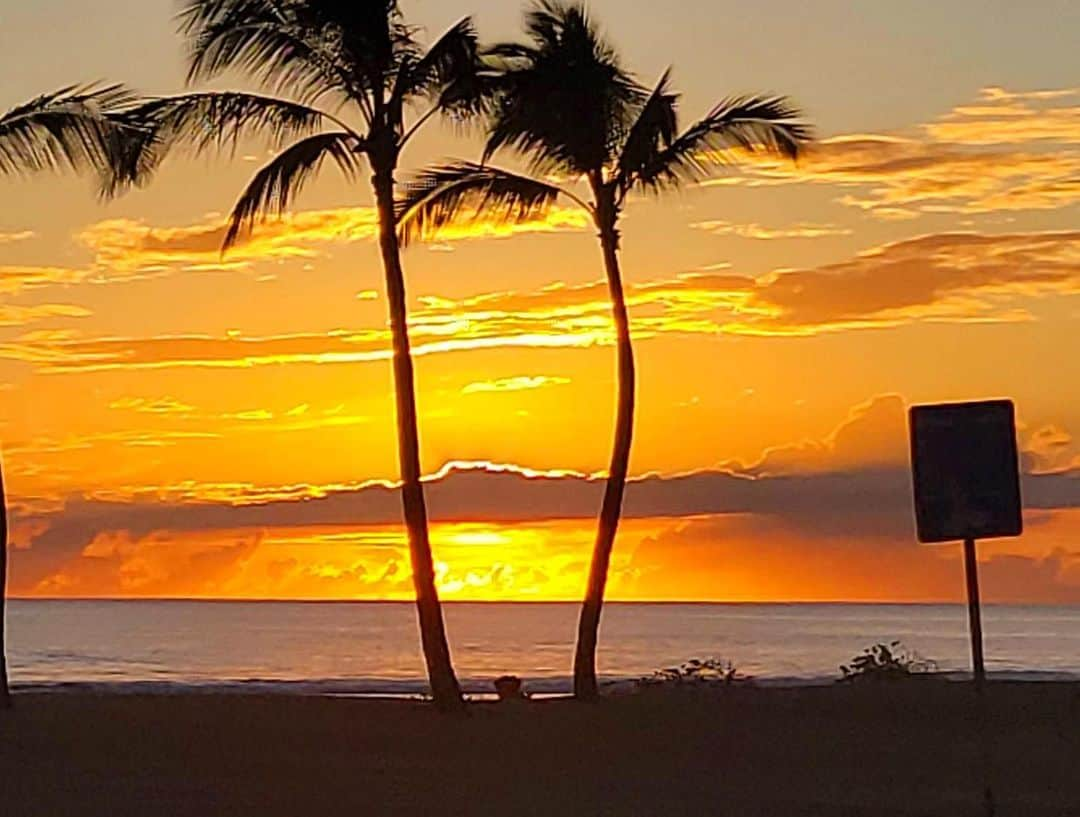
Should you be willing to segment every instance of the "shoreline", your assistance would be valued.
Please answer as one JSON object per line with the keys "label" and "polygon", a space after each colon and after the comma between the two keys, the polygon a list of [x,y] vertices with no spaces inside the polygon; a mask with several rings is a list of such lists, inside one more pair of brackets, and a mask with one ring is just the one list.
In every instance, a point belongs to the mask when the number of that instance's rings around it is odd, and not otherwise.
{"label": "shoreline", "polygon": [[[31,603],[108,603],[223,604],[374,605],[402,605],[414,607],[416,602],[412,598],[390,599],[353,599],[253,597],[249,598],[207,597],[32,596],[8,595],[8,602]],[[605,606],[716,606],[739,607],[966,607],[967,601],[959,596],[951,599],[902,601],[890,600],[723,600],[621,599],[605,600]],[[463,599],[445,598],[440,600],[443,606],[486,605],[525,606],[581,606],[581,599]],[[1080,603],[1000,602],[984,601],[982,608],[1025,609],[1080,609]]]}
{"label": "shoreline", "polygon": [[[171,679],[12,681],[11,690],[16,696],[47,695],[158,696],[196,695],[314,697],[402,700],[422,699],[428,692],[427,679],[353,678],[302,679],[240,678],[234,679]],[[827,676],[757,676],[736,684],[741,688],[771,690],[826,688],[845,685],[836,674]],[[1050,670],[997,670],[988,672],[988,680],[994,684],[1051,684],[1080,685],[1080,674]],[[573,679],[569,676],[523,678],[526,690],[532,698],[541,699],[571,697]],[[971,683],[971,671],[942,671],[916,674],[911,680],[917,683],[935,682],[956,686]],[[462,690],[470,700],[494,700],[493,678],[461,678]],[[601,687],[607,694],[619,696],[634,693],[640,677],[601,677]],[[685,683],[685,689],[717,689],[717,682]]]}
{"label": "shoreline", "polygon": [[[0,769],[4,770],[4,817],[118,817],[218,815],[262,817],[500,814],[629,817],[692,813],[737,817],[907,817],[979,815],[980,755],[974,699],[967,685],[900,683],[787,689],[740,687],[711,690],[650,690],[586,705],[567,700],[469,705],[466,717],[439,716],[431,706],[414,702],[324,697],[200,695],[150,696],[19,694],[13,711],[0,714]],[[1072,817],[1080,798],[1076,759],[1080,751],[1080,683],[997,683],[987,687],[992,775],[1000,817]]]}

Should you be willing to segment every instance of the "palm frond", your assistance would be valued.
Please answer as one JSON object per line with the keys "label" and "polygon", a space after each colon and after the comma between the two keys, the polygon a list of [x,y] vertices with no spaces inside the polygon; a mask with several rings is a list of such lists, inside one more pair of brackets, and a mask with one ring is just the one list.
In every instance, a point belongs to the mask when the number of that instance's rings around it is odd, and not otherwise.
{"label": "palm frond", "polygon": [[356,75],[345,56],[342,36],[334,27],[323,23],[305,3],[285,3],[274,0],[194,0],[180,13],[181,31],[188,39],[188,81],[209,79],[229,70],[237,70],[252,78],[262,87],[277,93],[287,92],[309,103],[328,95],[348,97],[363,93],[363,81]]}
{"label": "palm frond", "polygon": [[133,94],[122,85],[99,86],[71,86],[36,98],[9,111],[0,118],[0,175],[34,172],[50,169],[93,170],[106,173],[112,163],[109,152],[116,144],[116,132],[122,125],[112,116],[133,101]]}
{"label": "palm frond", "polygon": [[172,150],[185,147],[197,154],[212,149],[234,149],[241,137],[261,137],[274,146],[281,145],[287,140],[312,134],[330,120],[325,114],[306,105],[261,95],[239,92],[199,92],[179,96],[152,98],[123,111],[118,117],[130,127],[118,135],[119,142],[112,151],[113,167],[106,195],[114,195],[124,188],[145,183]]}
{"label": "palm frond", "polygon": [[251,229],[260,218],[273,214],[280,215],[286,210],[292,200],[321,168],[326,159],[332,159],[348,179],[355,179],[362,169],[362,146],[350,132],[327,132],[308,137],[289,147],[257,173],[235,206],[230,218],[230,224],[223,243],[223,252],[232,247],[243,232]]}
{"label": "palm frond", "polygon": [[498,223],[522,223],[536,218],[549,208],[564,191],[555,185],[500,169],[468,162],[457,162],[430,168],[420,173],[406,186],[404,195],[397,201],[396,212],[398,234],[403,246],[432,235],[440,229],[456,222],[483,220]]}
{"label": "palm frond", "polygon": [[510,148],[530,158],[532,170],[541,174],[556,170],[568,176],[595,172],[614,163],[636,113],[648,94],[622,66],[613,47],[605,40],[582,6],[546,0],[533,6],[526,19],[527,44],[495,47],[490,53],[503,70],[484,156],[486,160],[499,149]]}
{"label": "palm frond", "polygon": [[417,28],[406,23],[397,0],[292,0],[299,12],[323,29],[332,31],[340,38],[346,61],[354,66],[374,83],[381,81],[388,88],[402,59],[417,59],[422,50],[416,39]]}
{"label": "palm frond", "polygon": [[625,192],[632,180],[657,154],[671,146],[678,132],[677,100],[679,96],[670,91],[670,68],[664,73],[650,96],[641,108],[635,121],[630,129],[615,168],[615,179],[620,192]]}
{"label": "palm frond", "polygon": [[458,22],[446,32],[417,60],[404,63],[394,87],[393,97],[404,101],[407,97],[415,95],[436,96],[448,85],[456,81],[463,75],[475,72],[478,67],[478,54],[476,30],[471,18],[466,17]]}
{"label": "palm frond", "polygon": [[723,152],[735,147],[750,152],[767,152],[794,160],[813,137],[812,128],[803,121],[801,111],[786,97],[739,96],[723,101],[704,118],[689,128],[667,148],[658,152],[637,170],[630,183],[654,192],[690,181],[699,181],[712,175]]}

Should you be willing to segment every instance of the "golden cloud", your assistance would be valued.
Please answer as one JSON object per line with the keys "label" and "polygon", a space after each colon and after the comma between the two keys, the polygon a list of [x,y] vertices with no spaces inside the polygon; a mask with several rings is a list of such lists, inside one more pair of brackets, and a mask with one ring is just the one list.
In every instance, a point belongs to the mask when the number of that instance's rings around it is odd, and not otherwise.
{"label": "golden cloud", "polygon": [[722,220],[711,220],[690,224],[691,228],[698,229],[716,235],[734,235],[740,237],[761,240],[768,240],[794,238],[816,238],[847,235],[852,234],[852,230],[829,224],[817,224],[802,222],[789,227],[768,227],[756,223],[740,224]]}
{"label": "golden cloud", "polygon": [[796,166],[755,154],[739,156],[744,174],[707,181],[705,185],[741,185],[754,186],[799,183],[826,184],[861,190],[842,196],[838,201],[883,219],[915,218],[924,213],[953,213],[974,214],[1004,211],[1061,209],[1080,201],[1080,153],[1074,147],[1080,140],[1080,89],[1021,92],[992,88],[984,90],[974,105],[958,106],[936,122],[922,126],[916,137],[893,134],[845,134],[822,140],[809,148]]}
{"label": "golden cloud", "polygon": [[825,139],[810,148],[797,166],[753,156],[745,160],[746,173],[739,177],[725,178],[703,184],[742,184],[750,186],[798,183],[827,184],[864,190],[842,196],[839,201],[884,219],[912,218],[924,213],[945,212],[966,214],[1036,209],[1057,209],[1080,201],[1080,153],[1070,150],[1044,152],[972,150],[962,147],[875,134],[854,134]]}
{"label": "golden cloud", "polygon": [[35,238],[36,232],[29,230],[24,231],[6,232],[0,231],[0,245],[15,243]]}
{"label": "golden cloud", "polygon": [[[143,489],[127,497],[73,496],[54,508],[16,513],[14,531],[20,549],[11,582],[16,593],[52,595],[100,595],[337,596],[390,597],[408,591],[406,546],[397,493],[387,484],[288,487],[206,486],[193,483],[156,496]],[[674,477],[648,475],[629,483],[624,524],[627,541],[611,572],[617,595],[636,589],[638,597],[680,598],[704,592],[696,574],[709,570],[711,587],[701,599],[741,593],[764,598],[803,598],[796,586],[780,592],[775,582],[831,580],[829,590],[815,586],[811,598],[846,598],[836,592],[882,594],[881,566],[902,557],[949,558],[949,551],[915,545],[907,466],[876,466],[893,459],[886,445],[883,460],[849,460],[847,455],[903,438],[903,410],[897,398],[882,398],[857,409],[841,429],[812,452],[807,446],[773,461],[778,475],[705,471]],[[595,509],[604,481],[575,474],[539,473],[511,466],[449,467],[429,478],[433,542],[440,559],[436,567],[440,588],[458,597],[543,595],[550,597],[575,594],[586,568]],[[1063,530],[1051,524],[1064,515],[1078,521],[1076,481],[1065,476],[1026,477],[1031,524],[1023,545],[1025,557],[1059,559],[1051,568],[1055,586],[1023,597],[1057,600],[1063,588],[1074,601],[1080,582],[1080,555],[1060,547],[1078,528]],[[790,576],[778,575],[774,566],[802,553],[806,558]],[[692,530],[702,535],[685,548],[669,537]],[[985,554],[989,559],[1008,551],[1009,543],[997,543]],[[660,575],[681,563],[682,581]],[[921,591],[937,597],[938,589],[916,582]],[[542,564],[542,573],[530,574],[522,565]],[[828,566],[824,573],[805,570],[813,564]]]}
{"label": "golden cloud", "polygon": [[14,295],[23,291],[48,286],[79,283],[89,275],[86,271],[62,267],[48,266],[0,266],[0,295]]}
{"label": "golden cloud", "polygon": [[4,304],[0,306],[0,327],[22,326],[41,321],[56,318],[78,318],[90,316],[92,312],[82,307],[68,304],[41,304],[24,306]]}
{"label": "golden cloud", "polygon": [[10,454],[35,456],[59,454],[97,448],[167,448],[186,443],[212,441],[237,434],[254,433],[275,434],[362,425],[372,422],[370,416],[347,413],[340,407],[309,415],[307,406],[301,406],[279,413],[258,409],[221,413],[206,412],[169,397],[154,399],[135,397],[124,397],[109,403],[109,408],[154,417],[160,424],[151,428],[135,428],[79,434],[46,434],[22,441],[11,442],[7,447]]}
{"label": "golden cloud", "polygon": [[990,87],[982,90],[976,104],[957,107],[938,121],[924,126],[927,133],[936,141],[975,145],[1017,144],[1043,141],[1068,144],[1080,144],[1080,88],[1073,88],[1028,92],[1010,92],[1002,88]]}
{"label": "golden cloud", "polygon": [[[990,235],[975,233],[930,234],[876,247],[843,262],[799,270],[778,270],[759,278],[721,271],[690,273],[663,280],[626,286],[635,337],[643,340],[663,335],[748,335],[795,336],[897,326],[918,322],[1001,322],[1031,319],[1026,302],[1043,296],[1080,294],[1080,232],[1039,232]],[[390,337],[386,328],[263,337],[228,336],[177,336],[85,339],[46,335],[0,345],[0,357],[23,361],[49,372],[195,367],[236,368],[277,364],[320,364],[380,361],[390,358]],[[427,295],[409,318],[416,355],[497,348],[580,348],[611,344],[613,337],[606,285],[598,282],[574,287],[560,283],[532,292],[495,292],[454,300]]]}
{"label": "golden cloud", "polygon": [[490,381],[481,381],[468,384],[461,390],[465,394],[490,393],[498,393],[540,389],[549,386],[570,384],[570,379],[561,377],[541,376],[518,376]]}
{"label": "golden cloud", "polygon": [[157,398],[159,399],[135,398],[121,398],[110,403],[109,408],[114,409],[132,411],[139,413],[158,415],[189,415],[194,411],[194,407],[181,402],[170,397]]}
{"label": "golden cloud", "polygon": [[[140,221],[117,219],[99,222],[83,230],[76,238],[95,254],[94,268],[108,271],[108,278],[121,280],[176,271],[226,271],[247,268],[259,262],[277,262],[318,257],[325,245],[373,241],[378,235],[377,211],[370,206],[296,212],[259,223],[225,255],[221,249],[228,227],[219,219],[178,227],[154,227]],[[453,242],[506,237],[524,233],[546,233],[585,229],[589,223],[589,216],[579,209],[555,208],[546,214],[520,224],[505,224],[479,218],[474,222],[448,226],[433,236],[434,241]]]}

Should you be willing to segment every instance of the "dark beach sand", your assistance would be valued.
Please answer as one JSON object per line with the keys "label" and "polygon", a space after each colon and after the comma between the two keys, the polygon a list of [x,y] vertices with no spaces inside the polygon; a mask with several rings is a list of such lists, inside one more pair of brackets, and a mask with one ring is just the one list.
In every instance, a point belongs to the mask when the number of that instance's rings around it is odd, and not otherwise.
{"label": "dark beach sand", "polygon": [[[980,758],[968,687],[957,684],[916,682],[877,688],[741,689],[702,693],[655,692],[588,705],[559,701],[512,705],[474,705],[468,718],[444,718],[420,704],[321,698],[192,696],[164,697],[20,696],[14,713],[0,713],[0,815],[7,817],[245,816],[373,815],[710,815],[798,817],[802,815],[978,815]],[[1080,684],[996,684],[991,690],[994,780],[1002,816],[1080,815]]]}

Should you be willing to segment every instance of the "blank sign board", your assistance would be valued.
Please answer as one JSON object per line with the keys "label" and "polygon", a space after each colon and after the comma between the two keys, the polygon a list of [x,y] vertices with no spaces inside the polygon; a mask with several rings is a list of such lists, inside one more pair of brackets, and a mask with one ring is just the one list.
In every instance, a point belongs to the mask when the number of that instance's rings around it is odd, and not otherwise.
{"label": "blank sign board", "polygon": [[1010,400],[982,402],[913,407],[910,413],[911,443],[918,538],[924,543],[1017,536],[1023,531],[1014,407]]}

